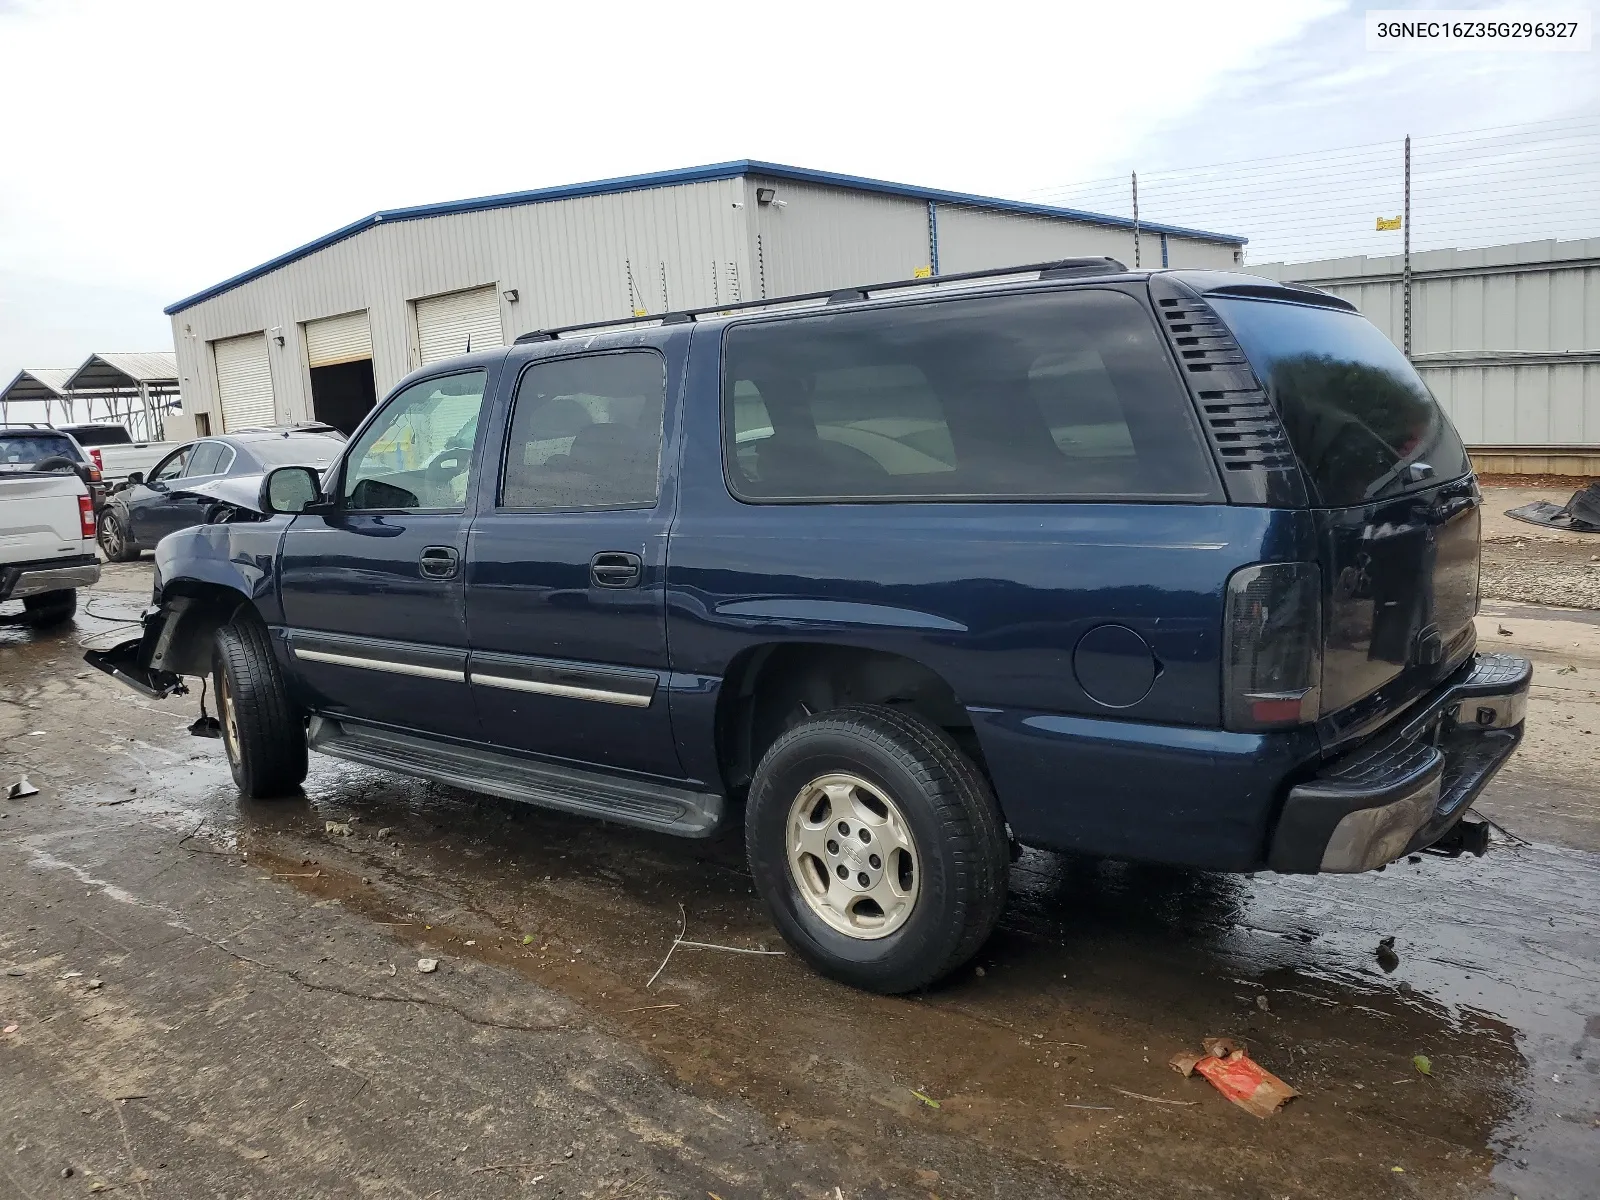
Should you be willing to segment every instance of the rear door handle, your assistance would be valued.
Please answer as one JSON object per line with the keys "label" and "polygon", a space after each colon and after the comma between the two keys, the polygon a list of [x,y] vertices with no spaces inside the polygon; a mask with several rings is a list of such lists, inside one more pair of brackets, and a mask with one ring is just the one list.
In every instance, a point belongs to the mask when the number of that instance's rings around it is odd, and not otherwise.
{"label": "rear door handle", "polygon": [[590,569],[591,579],[595,586],[606,588],[630,588],[639,586],[642,578],[642,561],[638,554],[623,552],[602,552],[593,556]]}
{"label": "rear door handle", "polygon": [[430,546],[423,549],[420,560],[421,575],[428,578],[445,579],[456,577],[459,565],[459,553],[455,548],[446,546]]}

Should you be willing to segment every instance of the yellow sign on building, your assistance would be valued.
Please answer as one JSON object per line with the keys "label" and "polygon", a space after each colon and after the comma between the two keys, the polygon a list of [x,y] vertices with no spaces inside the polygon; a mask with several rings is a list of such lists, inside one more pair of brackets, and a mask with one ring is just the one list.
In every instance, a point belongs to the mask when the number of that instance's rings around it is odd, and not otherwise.
{"label": "yellow sign on building", "polygon": [[1398,216],[1392,218],[1386,218],[1378,217],[1376,220],[1376,231],[1385,231],[1398,230],[1402,228],[1402,217]]}

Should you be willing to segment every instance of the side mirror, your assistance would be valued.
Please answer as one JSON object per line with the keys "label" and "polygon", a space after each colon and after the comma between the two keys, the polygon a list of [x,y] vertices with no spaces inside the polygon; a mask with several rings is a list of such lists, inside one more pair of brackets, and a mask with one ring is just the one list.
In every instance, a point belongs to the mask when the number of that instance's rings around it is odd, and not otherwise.
{"label": "side mirror", "polygon": [[316,471],[306,466],[284,466],[272,470],[263,479],[259,495],[259,507],[263,514],[298,514],[316,506],[321,498],[320,480]]}
{"label": "side mirror", "polygon": [[143,472],[135,470],[129,473],[125,480],[126,485],[131,486],[142,484],[146,481]]}

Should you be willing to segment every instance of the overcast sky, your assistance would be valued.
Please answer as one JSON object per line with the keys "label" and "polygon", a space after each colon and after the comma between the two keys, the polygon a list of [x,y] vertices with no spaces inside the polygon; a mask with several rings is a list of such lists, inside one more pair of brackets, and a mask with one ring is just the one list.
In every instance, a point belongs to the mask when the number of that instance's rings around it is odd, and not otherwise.
{"label": "overcast sky", "polygon": [[995,195],[1035,197],[1129,170],[1162,170],[1600,112],[1600,49],[1585,55],[1391,55],[1366,52],[1361,6],[1330,0],[946,5],[861,2],[553,5],[539,2],[276,0],[271,5],[194,0],[0,0],[0,62],[5,62],[0,171],[0,385],[23,366],[76,366],[90,351],[171,347],[162,305],[377,209],[747,157]]}

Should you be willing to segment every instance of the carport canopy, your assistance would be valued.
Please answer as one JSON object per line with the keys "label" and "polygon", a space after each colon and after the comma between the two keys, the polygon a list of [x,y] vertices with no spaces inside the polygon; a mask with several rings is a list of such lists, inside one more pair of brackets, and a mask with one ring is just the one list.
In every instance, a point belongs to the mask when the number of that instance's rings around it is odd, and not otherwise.
{"label": "carport canopy", "polygon": [[179,383],[175,354],[170,352],[106,352],[92,354],[66,380],[66,387],[74,392],[102,394],[119,391],[146,392],[153,397],[177,393]]}
{"label": "carport canopy", "polygon": [[44,404],[48,423],[50,409],[55,402],[63,402],[69,415],[71,411],[71,398],[67,393],[67,381],[73,373],[73,368],[23,368],[0,394],[0,423],[10,423],[12,404],[30,402]]}

